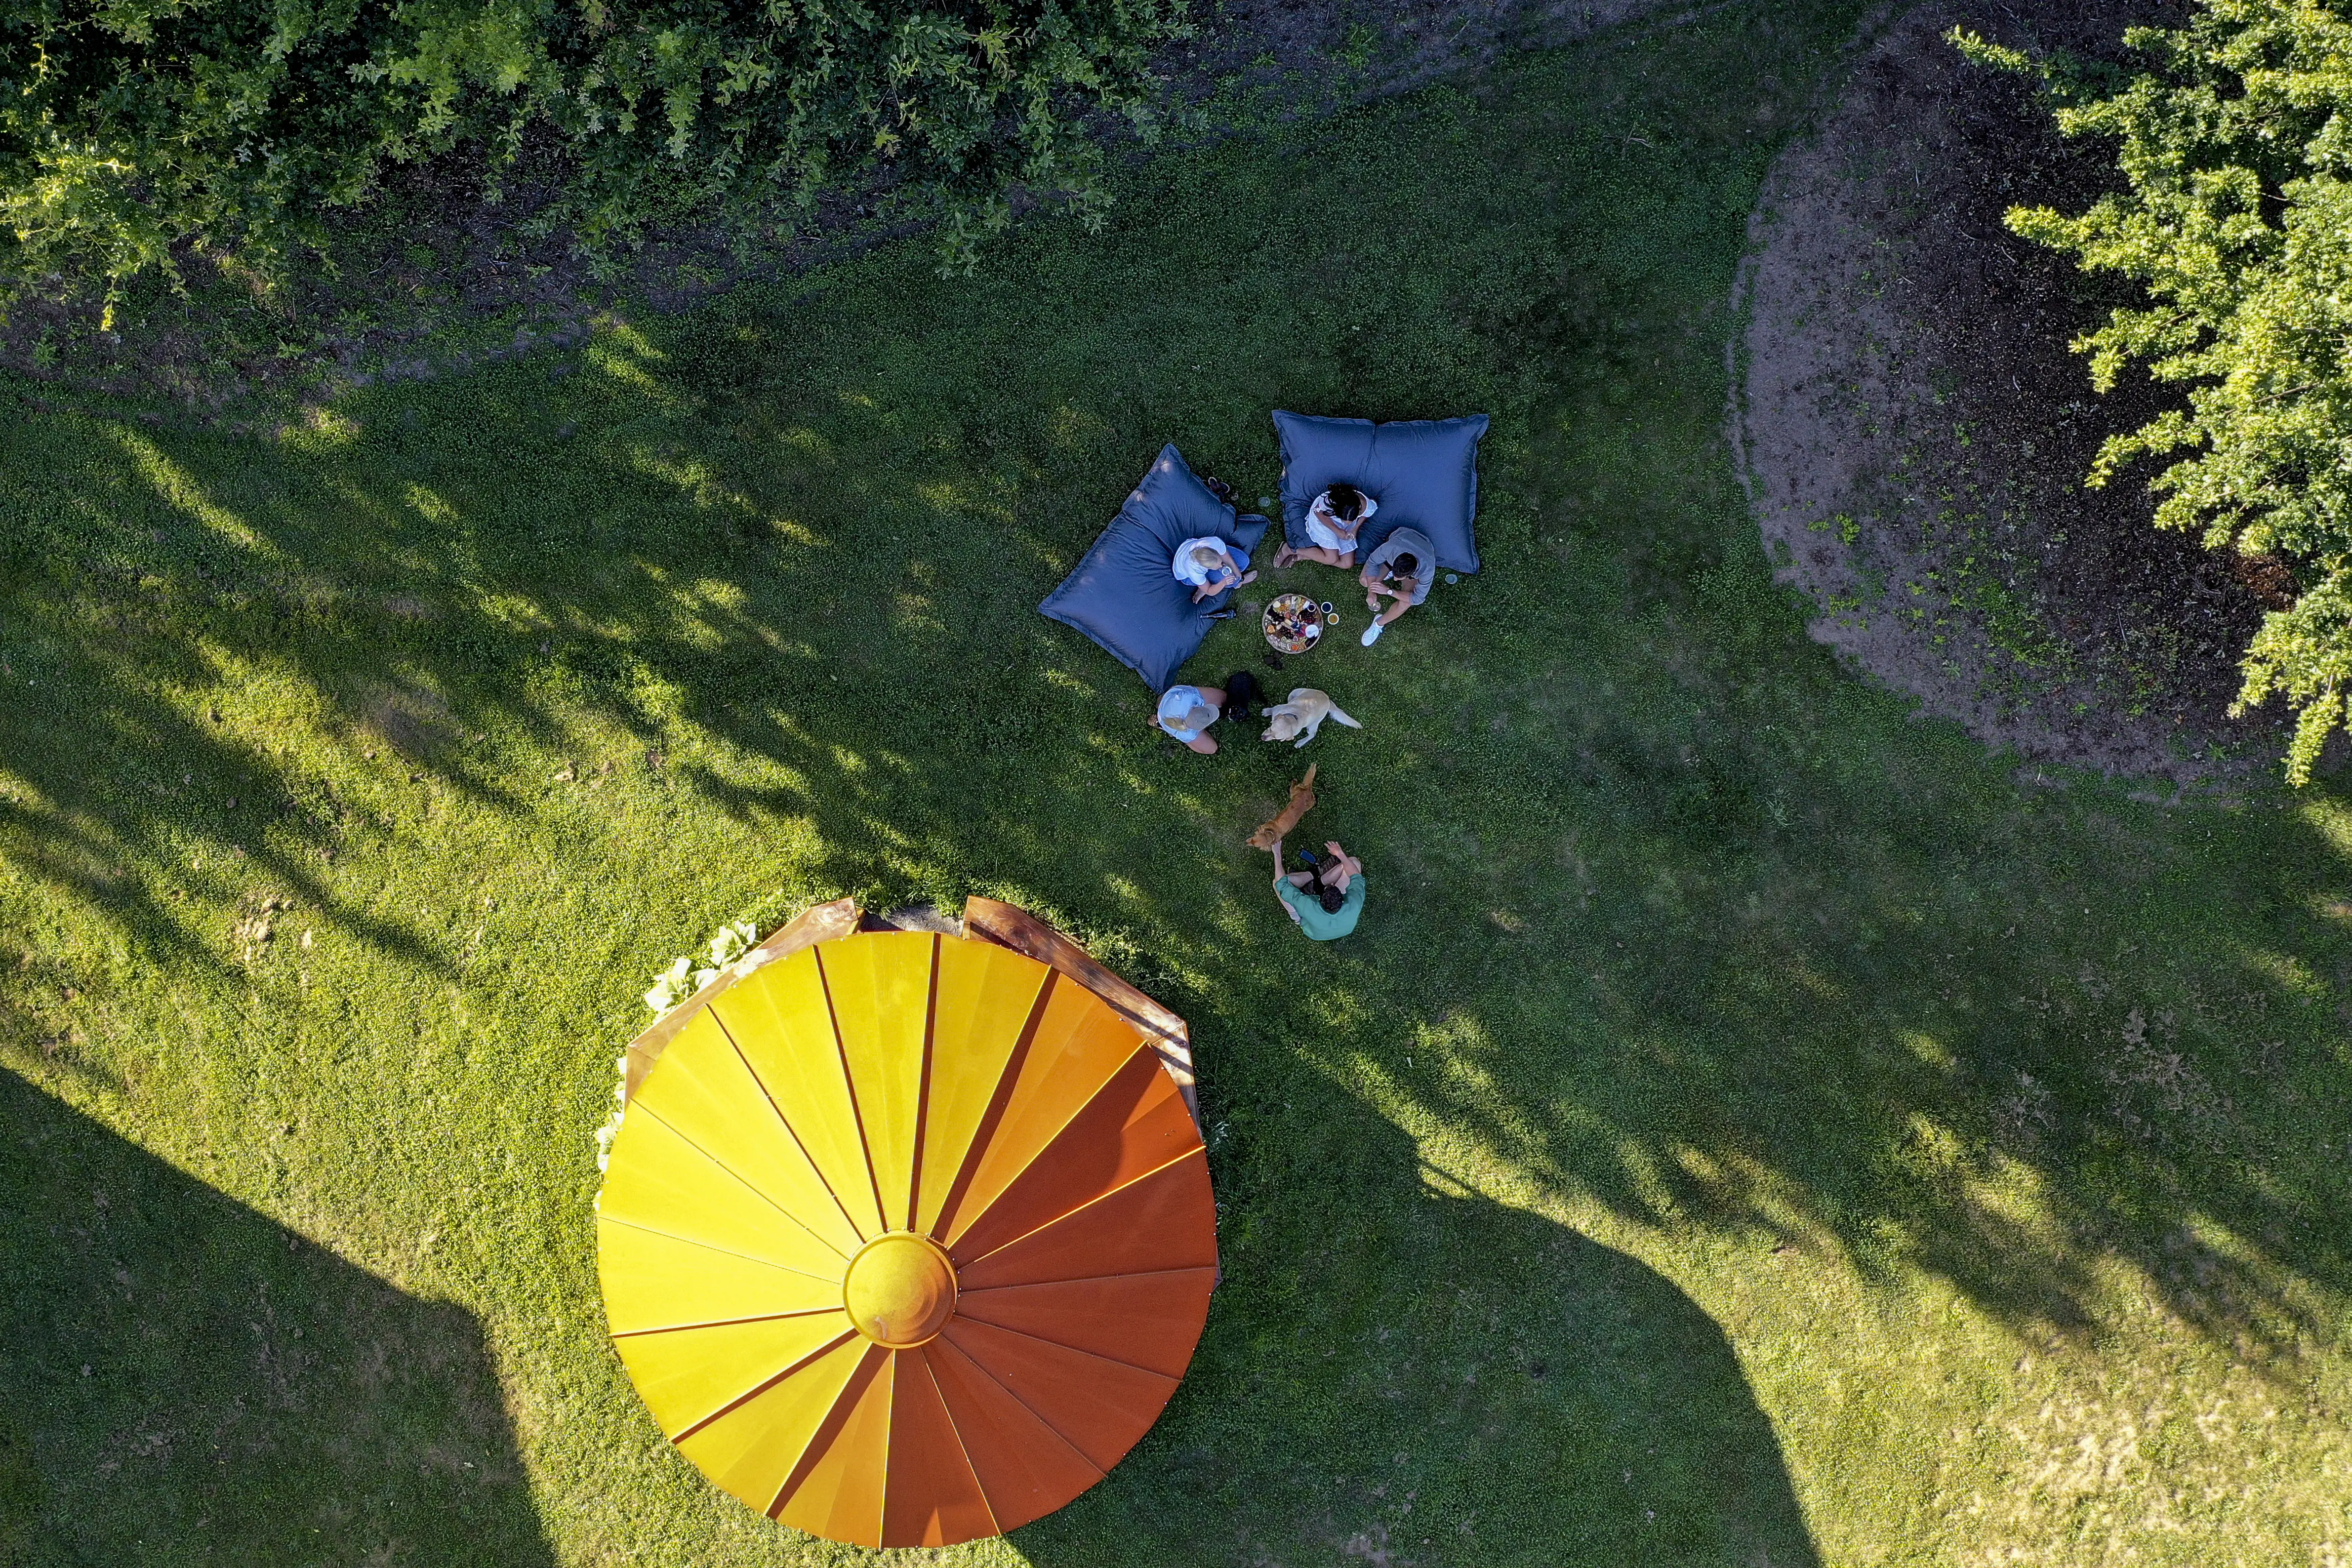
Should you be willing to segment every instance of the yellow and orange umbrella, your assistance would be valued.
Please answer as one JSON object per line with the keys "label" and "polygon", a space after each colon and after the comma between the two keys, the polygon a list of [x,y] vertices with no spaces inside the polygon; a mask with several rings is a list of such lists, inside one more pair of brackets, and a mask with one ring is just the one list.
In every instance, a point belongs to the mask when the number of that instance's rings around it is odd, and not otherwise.
{"label": "yellow and orange umbrella", "polygon": [[614,1343],[663,1432],[719,1487],[786,1524],[865,1546],[946,1544],[1003,1531],[1058,1508],[1102,1477],[1152,1425],[1186,1366],[1203,1324],[1215,1268],[1213,1209],[1202,1144],[1177,1087],[1151,1048],[1095,993],[1029,956],[977,939],[920,932],[870,932],[821,943],[752,973],[712,998],[676,1036],[634,1092],[599,1202],[600,1271]]}

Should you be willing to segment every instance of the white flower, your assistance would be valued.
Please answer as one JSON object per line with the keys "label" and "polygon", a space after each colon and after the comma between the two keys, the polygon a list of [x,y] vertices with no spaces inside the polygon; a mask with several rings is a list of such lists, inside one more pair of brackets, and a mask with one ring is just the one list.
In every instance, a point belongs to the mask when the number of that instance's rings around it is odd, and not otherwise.
{"label": "white flower", "polygon": [[691,960],[682,956],[657,976],[655,984],[645,995],[646,1004],[656,1013],[666,1012],[692,994],[693,988],[688,983]]}
{"label": "white flower", "polygon": [[713,967],[724,967],[746,951],[757,937],[757,928],[749,921],[724,926],[710,941],[708,946]]}

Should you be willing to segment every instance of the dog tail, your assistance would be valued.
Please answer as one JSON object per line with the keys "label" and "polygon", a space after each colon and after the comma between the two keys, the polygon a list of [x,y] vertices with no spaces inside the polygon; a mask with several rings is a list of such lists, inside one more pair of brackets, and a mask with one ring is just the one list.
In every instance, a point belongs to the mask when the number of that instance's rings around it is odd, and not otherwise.
{"label": "dog tail", "polygon": [[1334,704],[1329,710],[1328,716],[1344,727],[1360,729],[1364,727],[1360,722],[1340,709]]}

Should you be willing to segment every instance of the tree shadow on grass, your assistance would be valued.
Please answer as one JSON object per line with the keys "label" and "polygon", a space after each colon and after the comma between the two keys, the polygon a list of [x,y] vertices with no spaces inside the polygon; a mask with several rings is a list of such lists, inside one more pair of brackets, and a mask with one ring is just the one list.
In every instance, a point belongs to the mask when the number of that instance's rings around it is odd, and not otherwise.
{"label": "tree shadow on grass", "polygon": [[[1643,528],[1598,518],[1538,541],[1511,520],[1630,478],[1574,438],[1538,451],[1528,408],[1499,413],[1485,530],[1495,569],[1416,613],[1391,656],[1314,666],[1373,727],[1326,737],[1320,831],[1364,835],[1384,906],[1296,998],[1241,942],[1279,928],[1238,834],[1276,804],[1300,758],[1244,739],[1215,759],[1163,756],[1143,734],[1144,693],[1096,649],[1033,612],[1170,431],[1249,493],[1272,486],[1267,404],[1316,403],[1279,364],[1241,369],[1212,397],[1144,402],[1087,361],[1108,340],[1140,349],[1160,323],[1118,314],[1117,275],[1034,277],[1012,264],[944,338],[949,298],[910,265],[858,285],[904,314],[901,342],[856,340],[859,312],[752,302],[597,345],[592,373],[550,390],[531,368],[355,402],[359,435],[253,445],[82,425],[89,444],[52,484],[98,514],[68,542],[100,563],[72,592],[35,592],[41,692],[77,676],[81,723],[0,706],[0,754],[42,799],[0,805],[15,862],[63,899],[104,908],[143,941],[222,967],[145,873],[201,843],[216,902],[267,873],[394,956],[447,970],[427,931],[373,915],[319,867],[378,818],[421,845],[449,802],[543,825],[572,805],[518,784],[584,717],[609,727],[694,803],[791,841],[810,894],[890,902],[994,892],[1063,921],[1202,1025],[1204,1061],[1271,1038],[1391,1070],[1412,1029],[1428,1042],[1402,1090],[1535,1179],[1641,1222],[1840,1251],[1873,1279],[1937,1274],[2004,1323],[2069,1337],[2088,1333],[2118,1257],[2213,1343],[2289,1376],[2352,1279],[2340,1232],[2309,1223],[2342,1189],[2305,1137],[2306,1109],[2345,1090],[2319,998],[2345,982],[2342,933],[2312,911],[2340,894],[2341,862],[2295,815],[2258,809],[2208,819],[2017,791],[1970,747],[1916,738],[1798,644],[1743,529],[1727,557],[1660,468]],[[352,749],[292,775],[259,738],[205,722],[200,693],[263,678],[307,687]],[[1381,416],[1448,412],[1494,389],[1461,370],[1349,405]],[[1242,1097],[1283,1088],[1277,1056],[1259,1053],[1228,1080]],[[1616,578],[1621,533],[1643,540],[1638,594]],[[1126,242],[1147,251],[1185,226],[1181,209]],[[1570,400],[1541,418],[1598,430],[1599,411]],[[1105,321],[1092,347],[1047,329],[1066,319]],[[1194,668],[1226,668],[1228,627]],[[1332,1019],[1410,1018],[1404,1032]],[[171,793],[212,773],[210,800]]]}
{"label": "tree shadow on grass", "polygon": [[137,1563],[478,1565],[551,1565],[481,1332],[463,1309],[413,1298],[149,1155],[9,1072],[0,1070],[0,1299],[9,1302],[7,1352],[0,1357],[0,1563],[29,1568],[116,1568]]}
{"label": "tree shadow on grass", "polygon": [[1065,1511],[1017,1533],[1014,1543],[1040,1568],[1215,1563],[1440,1563],[1812,1568],[1819,1561],[1772,1432],[1722,1331],[1680,1289],[1638,1261],[1547,1219],[1472,1195],[1461,1182],[1417,1159],[1411,1140],[1334,1087],[1300,1082],[1292,1096],[1290,1169],[1301,1178],[1265,1191],[1227,1267],[1195,1364],[1157,1428],[1108,1479]]}
{"label": "tree shadow on grass", "polygon": [[[0,799],[0,843],[31,884],[178,959],[223,964],[171,901],[192,846],[215,872],[239,847],[285,877],[340,852],[306,894],[396,956],[429,961],[449,911],[419,898],[374,934],[342,848],[426,861],[438,810],[497,812],[544,845],[620,815],[559,748],[592,724],[674,797],[683,844],[775,836],[774,856],[707,868],[713,924],[760,898],[861,894],[873,905],[988,892],[1038,909],[1194,1021],[1211,1117],[1233,1125],[1220,1176],[1232,1277],[1201,1366],[1153,1443],[1173,1479],[1203,1452],[1209,1479],[1142,1493],[1164,1521],[1202,1494],[1311,1551],[1388,1520],[1353,1492],[1279,1482],[1346,1437],[1255,1389],[1293,1355],[1319,1294],[1251,1296],[1276,1244],[1406,1318],[1446,1314],[1453,1271],[1498,1295],[1522,1277],[1444,1250],[1456,1228],[1537,1258],[1562,1232],[1486,1205],[1422,1197],[1401,1146],[1316,1084],[1388,1085],[1407,1115],[1476,1145],[1497,1175],[1748,1267],[1780,1244],[1829,1257],[1893,1293],[1931,1278],[2020,1337],[2084,1340],[2131,1322],[2142,1371],[2190,1341],[2291,1383],[2339,1325],[2352,1279],[2336,1107],[2347,1097],[2345,820],[2331,798],[2165,811],[2101,786],[2044,792],[1832,671],[1772,589],[1715,437],[1722,387],[1705,325],[1727,288],[1748,201],[1709,165],[1742,147],[1637,86],[1660,155],[1617,133],[1610,99],[1542,75],[1488,118],[1440,106],[1463,135],[1427,137],[1387,110],[1292,162],[1229,149],[1173,171],[1100,242],[1015,243],[996,275],[951,287],[885,255],[805,302],[743,301],[592,348],[587,372],[552,384],[534,367],[355,400],[347,429],[264,446],[56,421],[0,435],[0,469],[58,528],[48,558],[22,566],[10,702],[0,705],[0,758],[35,800]],[[1033,612],[1166,438],[1253,496],[1273,488],[1268,406],[1410,418],[1490,406],[1480,577],[1444,591],[1366,657],[1346,638],[1305,666],[1369,727],[1317,742],[1328,797],[1312,826],[1367,853],[1374,893],[1362,931],[1335,950],[1299,949],[1238,841],[1306,758],[1246,740],[1212,759],[1155,750],[1140,687],[1098,651]],[[1345,1473],[1370,1492],[1370,1458],[1461,1391],[1402,1382],[1400,1400],[1323,1391],[1373,1434]],[[351,742],[282,761],[255,719],[270,707]],[[658,890],[629,887],[581,915],[631,932]],[[1527,334],[1479,316],[1480,297],[1534,298]],[[1381,1147],[1363,1168],[1291,1103]],[[1386,234],[1379,256],[1334,258],[1332,230]],[[1252,1419],[1180,1440],[1209,1398]],[[1483,1495],[1487,1472],[1465,1467],[1421,1496]],[[1135,286],[1155,267],[1182,280],[1182,313]],[[1374,1281],[1325,1239],[1406,1262]],[[1199,668],[1228,669],[1239,625],[1219,630]],[[1564,104],[1605,122],[1597,139],[1548,120]],[[703,932],[647,936],[648,967]],[[225,800],[269,782],[268,821]],[[47,1010],[0,1022],[55,1040]],[[630,1007],[633,974],[589,998]]]}

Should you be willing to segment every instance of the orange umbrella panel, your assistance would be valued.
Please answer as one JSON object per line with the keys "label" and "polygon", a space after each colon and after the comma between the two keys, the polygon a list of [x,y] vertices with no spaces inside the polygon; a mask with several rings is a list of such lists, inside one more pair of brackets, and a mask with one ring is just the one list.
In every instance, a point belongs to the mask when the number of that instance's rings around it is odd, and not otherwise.
{"label": "orange umbrella panel", "polygon": [[1148,1042],[1096,994],[1036,960],[987,942],[920,932],[873,932],[823,942],[757,971],[714,998],[679,1030],[630,1100],[598,1203],[600,1271],[613,1342],[664,1434],[719,1486],[773,1518],[831,1539],[865,1545],[940,1545],[1003,1532],[1060,1507],[1103,1476],[1155,1422],[1198,1343],[1215,1273],[1214,1213],[1202,1145],[1178,1088]]}

